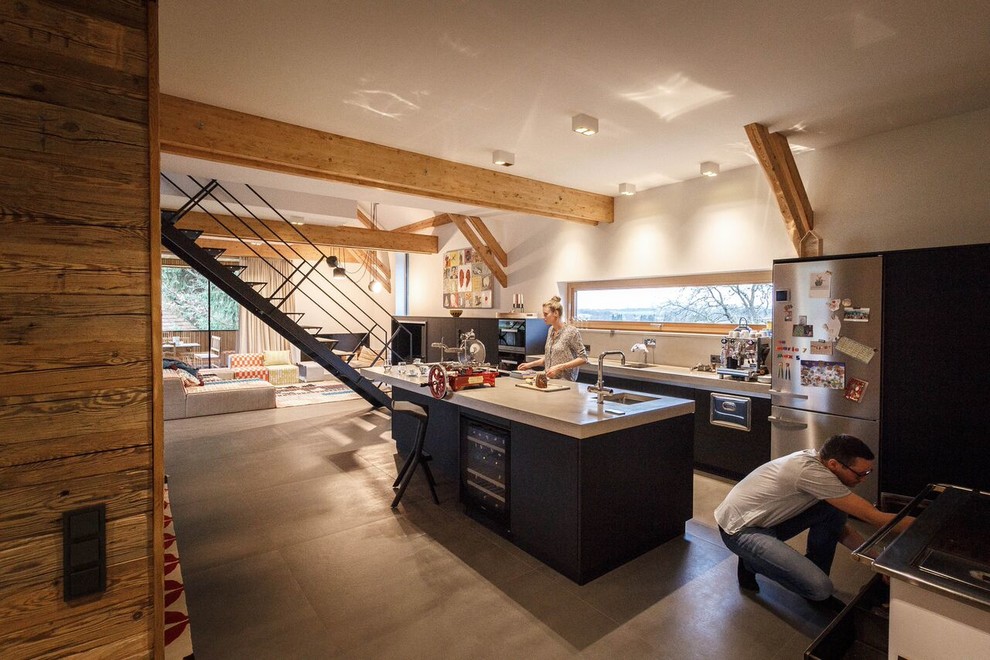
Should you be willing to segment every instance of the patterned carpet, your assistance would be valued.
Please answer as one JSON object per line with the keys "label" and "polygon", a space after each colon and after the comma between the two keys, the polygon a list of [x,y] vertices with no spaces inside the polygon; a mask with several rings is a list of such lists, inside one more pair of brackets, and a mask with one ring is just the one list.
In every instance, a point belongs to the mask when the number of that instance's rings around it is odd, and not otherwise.
{"label": "patterned carpet", "polygon": [[183,582],[179,561],[178,547],[175,536],[170,506],[168,487],[166,483],[164,491],[164,571],[165,575],[164,596],[165,605],[164,624],[165,660],[183,660],[193,658],[192,640]]}
{"label": "patterned carpet", "polygon": [[276,406],[280,408],[341,401],[357,398],[361,396],[337,380],[331,381],[276,386]]}

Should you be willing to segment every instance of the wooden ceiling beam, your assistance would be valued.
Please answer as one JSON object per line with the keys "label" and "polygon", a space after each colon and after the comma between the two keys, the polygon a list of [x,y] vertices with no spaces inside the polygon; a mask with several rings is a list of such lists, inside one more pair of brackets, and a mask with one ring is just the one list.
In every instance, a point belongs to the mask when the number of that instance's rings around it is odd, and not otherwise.
{"label": "wooden ceiling beam", "polygon": [[430,229],[442,226],[451,223],[451,218],[450,214],[443,213],[432,217],[396,228],[390,231],[397,233],[414,233],[426,229]]}
{"label": "wooden ceiling beam", "polygon": [[199,230],[208,235],[221,237],[230,236],[232,230],[234,234],[246,240],[256,239],[260,236],[293,244],[310,242],[321,245],[427,254],[437,254],[439,250],[438,240],[436,236],[378,231],[355,227],[333,227],[310,224],[299,226],[279,221],[259,221],[251,219],[242,220],[229,216],[191,212],[183,216],[177,224],[177,228]]}
{"label": "wooden ceiling beam", "polygon": [[468,220],[474,229],[479,235],[486,245],[491,249],[493,254],[503,267],[508,267],[507,254],[494,236],[484,223],[480,217],[474,216],[468,216]]}
{"label": "wooden ceiling beam", "polygon": [[814,215],[786,137],[779,133],[770,133],[763,124],[753,123],[744,127],[777,201],[787,230],[798,256],[821,256],[822,242],[814,232]]}
{"label": "wooden ceiling beam", "polygon": [[475,232],[471,226],[466,216],[451,214],[451,221],[456,225],[458,229],[467,239],[474,249],[482,258],[502,287],[507,287],[507,275],[494,256],[492,249],[485,245],[481,239]]}
{"label": "wooden ceiling beam", "polygon": [[290,174],[377,188],[467,204],[589,224],[612,223],[614,218],[614,199],[610,196],[587,192],[407,151],[163,94],[160,98],[160,152]]}

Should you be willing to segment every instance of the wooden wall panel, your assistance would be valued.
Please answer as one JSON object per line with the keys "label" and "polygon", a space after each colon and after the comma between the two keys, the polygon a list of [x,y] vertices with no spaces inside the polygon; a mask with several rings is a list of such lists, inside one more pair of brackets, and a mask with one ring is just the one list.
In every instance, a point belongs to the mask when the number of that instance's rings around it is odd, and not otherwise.
{"label": "wooden wall panel", "polygon": [[[0,4],[0,243],[0,492],[0,657],[151,657],[161,646],[161,451],[161,404],[154,396],[160,325],[152,318],[157,294],[151,263],[157,264],[157,204],[151,186],[157,175],[157,149],[151,149],[157,84],[157,3],[144,0],[21,0]],[[107,504],[107,588],[104,593],[63,602],[61,517],[65,511],[101,503]]]}

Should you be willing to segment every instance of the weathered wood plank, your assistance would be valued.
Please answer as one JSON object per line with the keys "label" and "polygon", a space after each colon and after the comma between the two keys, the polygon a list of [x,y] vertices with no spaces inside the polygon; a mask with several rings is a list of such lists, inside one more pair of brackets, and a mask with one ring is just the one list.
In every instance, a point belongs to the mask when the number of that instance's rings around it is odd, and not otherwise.
{"label": "weathered wood plank", "polygon": [[[58,3],[34,2],[0,2],[0,40],[19,47],[34,51],[39,59],[49,53],[62,58],[81,61],[117,70],[143,78],[147,76],[148,58],[146,28],[129,27],[93,16],[89,8],[84,8],[85,13],[68,11]],[[129,22],[133,23],[138,18],[135,14]],[[100,6],[106,3],[95,3]]]}
{"label": "weathered wood plank", "polygon": [[432,157],[166,95],[161,96],[161,150],[165,152],[279,172],[380,188],[469,204],[591,224],[614,221],[614,198]]}
{"label": "weathered wood plank", "polygon": [[[148,288],[147,281],[151,266],[147,243],[147,229],[127,226],[77,225],[41,218],[14,217],[5,215],[0,217],[0,233],[4,238],[3,248],[4,262],[2,266],[5,270],[13,267],[78,271],[125,272],[130,269],[141,270],[145,276],[145,284],[139,290]],[[30,287],[29,278],[25,278],[23,286]]]}
{"label": "weathered wood plank", "polygon": [[[152,465],[152,452],[150,447],[145,445],[62,458],[57,460],[13,465],[0,467],[0,488],[5,489],[30,486],[39,486],[50,482],[54,471],[57,470],[59,480],[66,481],[99,475],[105,475],[113,472],[146,469],[150,470]],[[4,542],[0,542],[0,550],[4,547]]]}
{"label": "weathered wood plank", "polygon": [[[16,445],[60,438],[67,434],[66,427],[73,436],[103,431],[108,434],[115,431],[139,428],[148,421],[150,393],[145,387],[140,389],[118,390],[112,395],[53,401],[34,402],[0,407],[0,427],[5,430],[5,437],[0,439],[0,447],[13,451]],[[0,464],[6,464],[4,458],[0,456]],[[126,445],[142,444],[133,442]]]}
{"label": "weathered wood plank", "polygon": [[34,293],[22,293],[14,292],[4,296],[5,306],[10,312],[10,317],[55,317],[64,318],[97,317],[107,315],[148,315],[150,306],[150,295],[130,295],[62,294],[46,292]]}
{"label": "weathered wood plank", "polygon": [[[0,365],[0,373],[57,369],[72,366],[119,365],[150,359],[150,346],[146,339],[137,335],[139,331],[150,332],[151,319],[144,315],[105,315],[101,317],[76,318],[69,321],[55,317],[0,317],[0,346],[4,347],[4,358]],[[135,333],[121,334],[122,327],[130,327]]]}
{"label": "weathered wood plank", "polygon": [[5,222],[21,222],[47,219],[80,224],[148,227],[147,199],[142,199],[140,190],[126,173],[107,170],[97,172],[79,167],[74,162],[44,163],[8,156],[0,147],[0,217]]}
{"label": "weathered wood plank", "polygon": [[106,163],[123,161],[138,163],[147,158],[148,127],[139,123],[125,121],[81,110],[29,100],[0,96],[0,122],[5,126],[0,142],[7,152],[20,153],[25,157],[33,153],[43,154],[49,158],[53,156],[70,156],[78,162],[87,163],[102,160]]}
{"label": "weathered wood plank", "polygon": [[[122,93],[116,92],[113,97],[114,102],[108,104],[108,88],[85,80],[79,82],[62,70],[38,71],[31,68],[36,62],[27,57],[17,58],[18,64],[11,64],[9,59],[3,57],[4,53],[0,50],[0,94],[21,99],[90,112],[102,112],[113,118],[147,126],[148,119],[146,88],[138,85],[135,90]],[[117,83],[125,81],[141,82],[135,77],[119,73],[112,82]]]}
{"label": "weathered wood plank", "polygon": [[[23,599],[1,609],[9,614],[0,619],[0,657],[65,657],[65,648],[78,652],[97,649],[116,640],[149,632],[154,607],[148,591],[152,576],[150,559],[143,559],[107,569],[107,591],[99,596],[77,599],[70,604],[60,600],[61,581],[47,588],[13,593]],[[95,653],[90,657],[108,657]]]}
{"label": "weathered wood plank", "polygon": [[[0,487],[0,493],[5,504],[0,513],[0,536],[7,543],[36,536],[61,533],[61,516],[63,512],[100,502],[107,503],[107,521],[148,514],[152,511],[151,473],[145,469],[138,469],[28,486],[11,488]],[[112,463],[108,468],[114,470]]]}

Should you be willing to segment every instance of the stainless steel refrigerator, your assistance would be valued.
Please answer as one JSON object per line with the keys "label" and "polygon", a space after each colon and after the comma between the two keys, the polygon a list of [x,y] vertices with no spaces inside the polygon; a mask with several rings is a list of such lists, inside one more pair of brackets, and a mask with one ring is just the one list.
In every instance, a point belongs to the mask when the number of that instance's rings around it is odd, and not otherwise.
{"label": "stainless steel refrigerator", "polygon": [[[876,455],[879,467],[880,424],[882,305],[882,257],[878,255],[814,260],[777,261],[773,267],[774,305],[771,356],[771,457],[775,458],[806,448],[819,448],[832,434],[852,434],[864,441]],[[853,490],[871,502],[878,501],[879,470],[875,471]]]}

